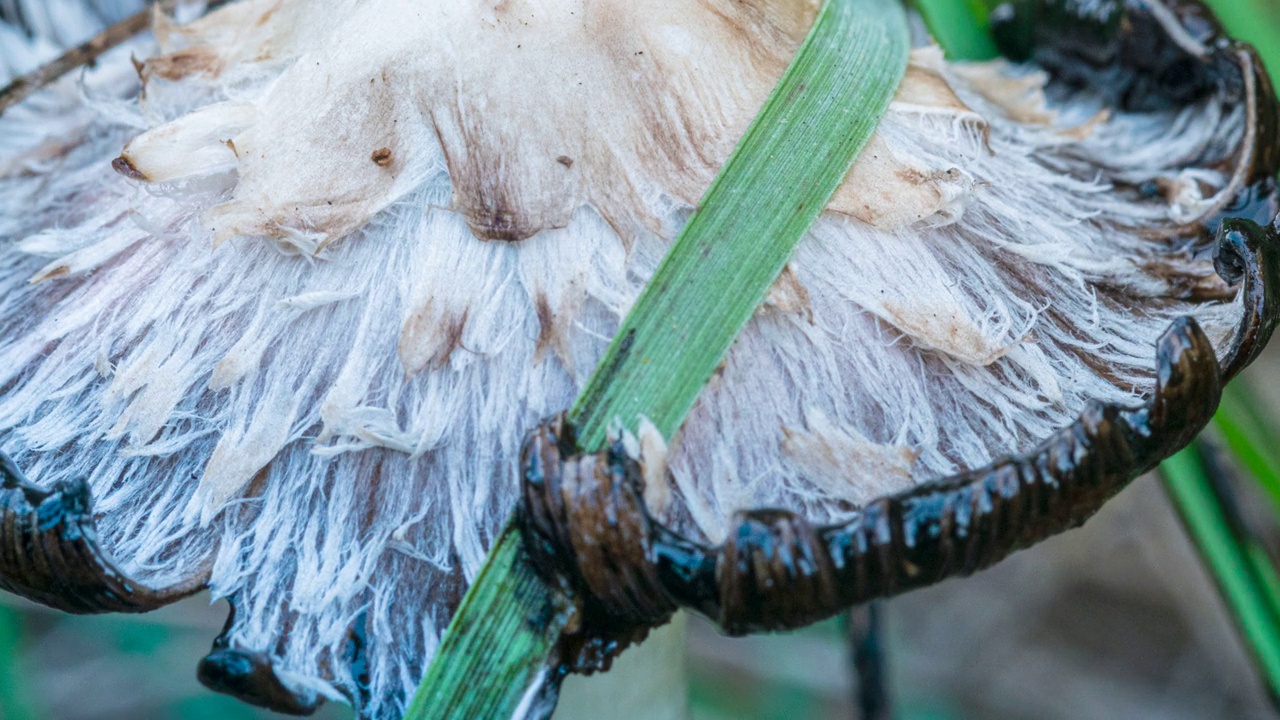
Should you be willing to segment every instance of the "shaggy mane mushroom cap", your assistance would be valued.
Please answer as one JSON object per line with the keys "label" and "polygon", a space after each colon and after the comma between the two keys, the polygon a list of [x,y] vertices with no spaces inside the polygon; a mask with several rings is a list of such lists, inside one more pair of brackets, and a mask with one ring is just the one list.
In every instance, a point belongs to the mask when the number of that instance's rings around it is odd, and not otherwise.
{"label": "shaggy mane mushroom cap", "polygon": [[[237,0],[200,18],[155,16],[154,33],[104,57],[80,82],[63,81],[0,117],[0,444],[17,465],[3,467],[6,518],[59,517],[59,536],[24,520],[5,526],[50,554],[45,565],[0,551],[0,585],[71,611],[145,610],[206,586],[236,609],[201,673],[206,682],[256,703],[302,713],[325,699],[349,701],[367,718],[398,717],[489,544],[519,497],[517,457],[526,434],[572,402],[627,310],[783,71],[816,15],[816,0]],[[711,545],[723,541],[738,510],[781,507],[821,524],[848,520],[874,500],[1031,450],[1096,404],[1140,408],[1156,390],[1156,342],[1171,325],[1193,317],[1223,364],[1234,364],[1248,294],[1215,272],[1212,227],[1225,213],[1271,214],[1275,99],[1247,49],[1198,38],[1181,25],[1183,8],[1136,2],[1124,9],[1159,47],[1202,68],[1179,94],[1143,83],[1153,75],[1122,52],[1096,71],[1113,85],[1069,82],[1077,59],[952,64],[922,41],[877,133],[675,438],[640,432],[647,510],[669,527]],[[1,23],[0,77],[28,69],[55,52],[54,37],[27,38]],[[72,18],[92,0],[16,0],[26,18]]]}

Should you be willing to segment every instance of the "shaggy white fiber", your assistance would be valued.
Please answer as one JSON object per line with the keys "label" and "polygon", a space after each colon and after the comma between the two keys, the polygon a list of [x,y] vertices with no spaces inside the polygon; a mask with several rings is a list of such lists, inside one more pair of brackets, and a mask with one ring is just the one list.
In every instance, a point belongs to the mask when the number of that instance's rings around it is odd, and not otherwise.
{"label": "shaggy white fiber", "polygon": [[[274,657],[277,673],[298,691],[339,699],[351,694],[369,717],[396,718],[434,651],[451,608],[514,504],[522,436],[538,422],[569,406],[621,318],[784,65],[811,17],[809,3],[482,2],[481,0],[246,0],[188,28],[163,20],[157,33],[163,56],[143,66],[143,99],[131,58],[158,54],[150,37],[107,57],[0,117],[0,444],[41,484],[87,477],[94,494],[103,544],[124,570],[160,586],[209,568],[213,595],[234,598],[238,611],[231,644]],[[1073,419],[1089,399],[1136,404],[1153,383],[1154,341],[1175,315],[1195,314],[1220,349],[1236,325],[1233,294],[1216,281],[1205,248],[1152,237],[1147,230],[1194,220],[1214,210],[1232,169],[1223,169],[1245,132],[1243,110],[1210,100],[1182,111],[1146,115],[1104,115],[1086,97],[1059,113],[1044,109],[1040,76],[1001,65],[946,68],[935,52],[918,50],[907,83],[845,190],[803,243],[768,303],[735,344],[723,372],[704,393],[672,450],[668,521],[717,541],[735,509],[778,505],[822,521],[847,517],[863,501],[1026,448]],[[136,1],[0,0],[35,36],[0,23],[0,79],[34,67]],[[366,630],[370,689],[360,692],[348,659],[348,629],[362,623]],[[125,156],[146,185],[111,170],[126,144]]]}

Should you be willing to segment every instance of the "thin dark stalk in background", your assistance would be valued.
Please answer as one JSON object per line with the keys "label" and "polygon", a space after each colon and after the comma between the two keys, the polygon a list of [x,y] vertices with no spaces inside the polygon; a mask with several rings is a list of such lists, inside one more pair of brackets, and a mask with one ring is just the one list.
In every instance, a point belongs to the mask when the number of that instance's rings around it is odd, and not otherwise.
{"label": "thin dark stalk in background", "polygon": [[[89,40],[67,51],[54,60],[32,72],[16,78],[0,89],[0,115],[38,91],[52,84],[71,72],[79,68],[92,66],[100,56],[147,30],[150,26],[152,15],[157,9],[161,12],[172,12],[179,0],[162,0],[110,26]],[[227,2],[227,0],[210,0],[206,7],[211,10]]]}

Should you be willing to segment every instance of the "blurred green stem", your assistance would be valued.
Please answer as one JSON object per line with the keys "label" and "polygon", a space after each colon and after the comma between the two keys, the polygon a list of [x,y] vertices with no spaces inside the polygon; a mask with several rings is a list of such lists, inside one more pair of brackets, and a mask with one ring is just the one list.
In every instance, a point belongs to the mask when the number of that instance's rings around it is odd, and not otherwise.
{"label": "blurred green stem", "polygon": [[27,701],[23,683],[16,665],[21,645],[23,620],[20,612],[12,608],[0,605],[0,718],[7,720],[35,720],[36,716]]}
{"label": "blurred green stem", "polygon": [[1268,557],[1244,529],[1225,484],[1225,468],[1213,466],[1207,459],[1201,443],[1197,442],[1160,465],[1166,488],[1240,630],[1273,699],[1280,698],[1280,581]]}
{"label": "blurred green stem", "polygon": [[1254,404],[1249,386],[1249,374],[1226,386],[1224,390],[1220,407],[1212,423],[1219,432],[1225,445],[1246,470],[1253,476],[1271,500],[1276,510],[1280,513],[1280,455],[1276,440],[1280,435]]}
{"label": "blurred green stem", "polygon": [[987,60],[997,57],[998,52],[991,34],[988,20],[989,10],[986,0],[914,0],[913,4],[924,20],[934,38],[943,49],[948,58],[955,60]]}
{"label": "blurred green stem", "polygon": [[1277,72],[1280,72],[1280,3],[1275,0],[1206,0],[1206,4],[1212,9],[1232,36],[1253,44],[1258,51],[1274,82]]}

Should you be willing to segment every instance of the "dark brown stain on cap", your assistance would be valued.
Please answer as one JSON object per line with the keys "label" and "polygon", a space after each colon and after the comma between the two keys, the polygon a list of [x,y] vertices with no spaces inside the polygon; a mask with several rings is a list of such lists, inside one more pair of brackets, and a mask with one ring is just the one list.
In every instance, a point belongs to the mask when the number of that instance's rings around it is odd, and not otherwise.
{"label": "dark brown stain on cap", "polygon": [[112,161],[111,165],[114,170],[120,174],[130,179],[146,182],[148,178],[145,173],[141,172],[126,156],[122,155]]}

